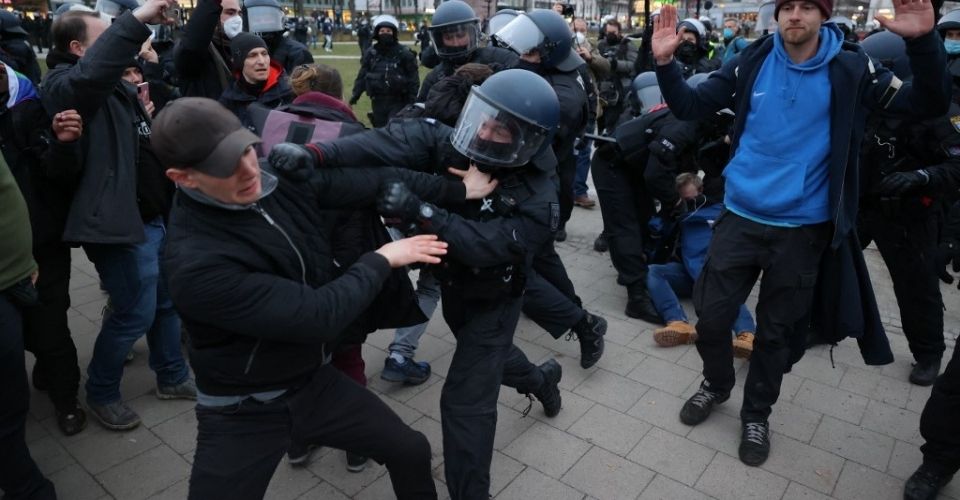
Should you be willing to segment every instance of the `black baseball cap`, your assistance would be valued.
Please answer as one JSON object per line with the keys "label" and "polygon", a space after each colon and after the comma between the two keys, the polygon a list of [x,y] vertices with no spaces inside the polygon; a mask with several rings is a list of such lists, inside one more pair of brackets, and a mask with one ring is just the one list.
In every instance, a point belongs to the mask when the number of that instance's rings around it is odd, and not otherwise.
{"label": "black baseball cap", "polygon": [[241,124],[239,119],[217,101],[206,98],[187,97],[174,100],[167,104],[152,123],[151,144],[153,151],[165,167],[190,168],[215,177],[226,178],[232,175],[247,147],[261,142],[260,138]]}

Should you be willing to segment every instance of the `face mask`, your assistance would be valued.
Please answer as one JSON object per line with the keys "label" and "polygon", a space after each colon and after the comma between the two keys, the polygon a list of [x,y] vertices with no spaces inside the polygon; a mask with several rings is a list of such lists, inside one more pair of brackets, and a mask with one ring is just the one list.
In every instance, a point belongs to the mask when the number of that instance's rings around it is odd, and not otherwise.
{"label": "face mask", "polygon": [[223,31],[226,36],[230,39],[232,39],[242,32],[243,24],[242,17],[238,15],[229,18],[223,22]]}
{"label": "face mask", "polygon": [[953,55],[960,54],[960,40],[945,40],[944,44],[947,54]]}
{"label": "face mask", "polygon": [[474,142],[474,148],[476,152],[490,158],[506,160],[513,157],[515,148],[512,143],[503,143],[487,140],[477,138]]}
{"label": "face mask", "polygon": [[619,35],[613,33],[609,33],[606,35],[606,39],[607,43],[613,45],[613,44],[617,44],[621,41]]}
{"label": "face mask", "polygon": [[677,58],[686,63],[691,63],[695,61],[697,57],[697,50],[696,46],[692,43],[688,41],[685,41],[680,44],[676,51]]}
{"label": "face mask", "polygon": [[733,38],[734,37],[734,33],[733,29],[729,28],[724,28],[723,33],[723,37],[728,40]]}
{"label": "face mask", "polygon": [[391,35],[378,35],[378,42],[386,46],[392,46],[396,44],[397,40],[395,36]]}
{"label": "face mask", "polygon": [[584,33],[580,32],[576,32],[575,35],[575,41],[576,45],[582,45],[586,42],[586,37]]}

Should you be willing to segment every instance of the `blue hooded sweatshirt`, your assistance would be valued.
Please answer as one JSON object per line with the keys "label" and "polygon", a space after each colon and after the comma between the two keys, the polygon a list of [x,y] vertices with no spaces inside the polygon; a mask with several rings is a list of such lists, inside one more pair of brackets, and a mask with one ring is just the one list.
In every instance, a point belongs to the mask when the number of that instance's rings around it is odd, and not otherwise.
{"label": "blue hooded sweatshirt", "polygon": [[828,165],[830,154],[830,126],[831,90],[829,76],[829,63],[841,49],[843,34],[832,22],[820,27],[820,44],[815,57],[796,65],[789,59],[779,33],[774,34],[774,48],[763,63],[753,87],[746,124],[737,150],[725,169],[725,204],[729,210],[749,219],[766,224],[790,227],[824,222],[830,219],[829,208]]}

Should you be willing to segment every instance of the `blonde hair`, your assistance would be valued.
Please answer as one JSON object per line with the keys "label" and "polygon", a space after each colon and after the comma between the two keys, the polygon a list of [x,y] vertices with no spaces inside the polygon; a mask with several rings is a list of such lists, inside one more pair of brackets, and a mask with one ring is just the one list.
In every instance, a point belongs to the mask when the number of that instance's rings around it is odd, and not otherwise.
{"label": "blonde hair", "polygon": [[695,173],[682,173],[676,177],[675,183],[675,187],[678,191],[686,185],[691,184],[699,191],[701,191],[703,187],[703,183],[701,178]]}
{"label": "blonde hair", "polygon": [[316,64],[304,64],[297,67],[293,70],[290,78],[290,82],[294,92],[297,96],[313,91],[320,92],[341,100],[343,97],[343,84],[341,76],[338,71],[334,68],[324,64],[314,63]]}

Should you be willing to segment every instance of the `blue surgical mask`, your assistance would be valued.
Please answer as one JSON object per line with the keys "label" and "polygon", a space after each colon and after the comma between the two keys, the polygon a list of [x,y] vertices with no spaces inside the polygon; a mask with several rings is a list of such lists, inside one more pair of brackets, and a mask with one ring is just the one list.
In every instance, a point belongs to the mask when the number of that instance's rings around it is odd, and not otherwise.
{"label": "blue surgical mask", "polygon": [[960,54],[960,40],[945,40],[944,43],[947,54],[951,55],[955,55]]}
{"label": "blue surgical mask", "polygon": [[734,33],[733,29],[729,28],[724,28],[723,31],[723,37],[726,39],[731,39],[734,37]]}

